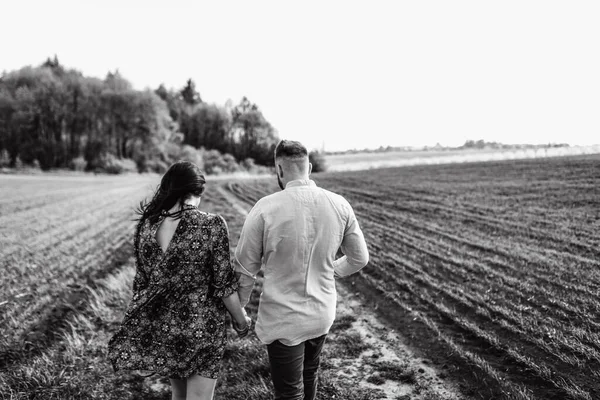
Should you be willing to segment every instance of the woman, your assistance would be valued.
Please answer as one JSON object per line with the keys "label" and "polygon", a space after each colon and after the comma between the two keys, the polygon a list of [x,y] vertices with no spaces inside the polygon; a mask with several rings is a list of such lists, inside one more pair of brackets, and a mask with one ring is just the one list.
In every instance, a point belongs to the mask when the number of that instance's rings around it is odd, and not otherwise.
{"label": "woman", "polygon": [[230,262],[228,232],[225,220],[221,216],[199,211],[198,206],[204,191],[205,179],[199,168],[191,162],[177,162],[165,173],[155,194],[148,204],[141,204],[138,212],[140,216],[135,233],[134,246],[136,265],[136,273],[133,284],[133,296],[120,328],[109,343],[109,358],[115,370],[141,370],[169,377],[172,385],[172,400],[207,400],[212,399],[226,340],[226,309],[231,315],[234,327],[241,337],[247,334],[250,321],[240,304],[237,293],[237,280]]}

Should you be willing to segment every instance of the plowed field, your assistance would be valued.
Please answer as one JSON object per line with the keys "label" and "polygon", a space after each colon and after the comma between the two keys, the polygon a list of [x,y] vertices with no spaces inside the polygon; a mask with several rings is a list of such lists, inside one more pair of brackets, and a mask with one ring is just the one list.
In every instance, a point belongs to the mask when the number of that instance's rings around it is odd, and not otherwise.
{"label": "plowed field", "polygon": [[[600,394],[600,156],[397,168],[318,175],[313,177],[320,186],[344,195],[353,206],[369,245],[371,261],[354,282],[374,300],[381,303],[382,313],[424,353],[443,362],[461,365],[457,374],[462,379],[480,382],[474,394],[488,399],[504,395],[517,398],[562,399],[599,399]],[[248,182],[229,183],[228,189],[249,204],[276,189],[273,182]]]}
{"label": "plowed field", "polygon": [[[399,399],[599,399],[600,389],[600,156],[420,166],[312,175],[317,184],[345,196],[352,205],[365,234],[371,255],[370,264],[357,274],[339,281],[345,287],[340,302],[349,301],[333,329],[322,369],[322,389],[319,399],[363,400],[380,398]],[[0,399],[169,399],[165,381],[113,374],[105,358],[105,344],[118,325],[131,294],[133,207],[158,184],[158,176],[134,176],[120,177],[0,176]],[[239,342],[232,339],[228,346],[216,398],[231,399],[269,399],[271,390],[264,349],[254,338]],[[229,224],[232,249],[236,244],[246,211],[261,197],[279,190],[274,178],[210,180],[200,208],[223,215]],[[259,300],[255,293],[249,311],[254,314]],[[364,319],[352,312],[369,313]]]}

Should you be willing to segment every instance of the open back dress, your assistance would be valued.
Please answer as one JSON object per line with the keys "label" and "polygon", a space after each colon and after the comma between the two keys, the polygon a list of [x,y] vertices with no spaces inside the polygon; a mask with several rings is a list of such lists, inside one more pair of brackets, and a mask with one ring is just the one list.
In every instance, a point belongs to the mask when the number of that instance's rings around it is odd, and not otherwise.
{"label": "open back dress", "polygon": [[219,371],[226,341],[226,308],[221,298],[231,295],[237,290],[237,282],[230,260],[228,232],[225,220],[220,216],[199,211],[196,207],[185,205],[180,220],[165,252],[156,240],[156,233],[167,213],[162,214],[155,224],[147,220],[141,226],[135,249],[136,271],[133,286],[133,296],[119,329],[109,342],[108,357],[115,370],[136,370],[149,371],[176,379],[185,379],[195,374],[216,380]]}

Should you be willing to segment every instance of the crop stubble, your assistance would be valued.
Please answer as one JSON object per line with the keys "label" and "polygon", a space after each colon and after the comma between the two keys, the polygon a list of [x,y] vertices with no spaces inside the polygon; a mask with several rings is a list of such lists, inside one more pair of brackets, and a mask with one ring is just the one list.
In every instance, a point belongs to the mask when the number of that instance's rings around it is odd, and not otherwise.
{"label": "crop stubble", "polygon": [[[482,378],[478,389],[490,385],[488,396],[505,394],[508,398],[579,399],[600,398],[600,322],[598,318],[600,306],[600,159],[597,155],[586,157],[410,167],[314,175],[319,185],[344,195],[352,204],[367,238],[371,256],[370,265],[360,272],[362,284],[372,289],[372,297],[382,296],[405,316],[401,330],[433,337],[435,342],[464,361],[463,371]],[[274,182],[257,181],[231,183],[226,187],[240,199],[252,204],[259,198],[276,190]]]}
{"label": "crop stubble", "polygon": [[[599,310],[600,264],[600,157],[583,157],[487,163],[426,166],[314,175],[319,185],[344,195],[352,204],[369,244],[371,264],[349,281],[368,295],[424,355],[441,362],[457,362],[465,380],[478,380],[471,394],[476,398],[565,399],[591,399],[600,397],[600,329]],[[156,176],[115,178],[13,181],[0,198],[0,288],[0,371],[18,367],[48,350],[90,300],[90,288],[131,260],[132,207],[156,182]],[[278,190],[273,178],[213,183],[234,195],[249,208],[258,198]],[[216,189],[205,204],[223,214],[230,226],[233,247],[243,220],[228,204],[224,192]],[[442,350],[449,353],[449,359],[433,354]]]}

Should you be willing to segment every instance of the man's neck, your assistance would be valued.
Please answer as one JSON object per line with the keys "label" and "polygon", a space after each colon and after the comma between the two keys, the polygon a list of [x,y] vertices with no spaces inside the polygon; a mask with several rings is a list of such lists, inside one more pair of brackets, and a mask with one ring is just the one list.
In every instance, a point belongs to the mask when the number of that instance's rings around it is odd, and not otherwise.
{"label": "man's neck", "polygon": [[288,180],[285,182],[284,187],[290,182],[300,180],[308,180],[311,178],[307,175],[303,175],[301,176],[296,176],[292,177]]}

